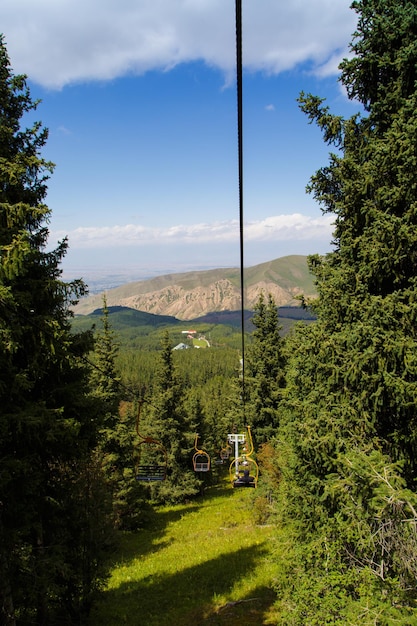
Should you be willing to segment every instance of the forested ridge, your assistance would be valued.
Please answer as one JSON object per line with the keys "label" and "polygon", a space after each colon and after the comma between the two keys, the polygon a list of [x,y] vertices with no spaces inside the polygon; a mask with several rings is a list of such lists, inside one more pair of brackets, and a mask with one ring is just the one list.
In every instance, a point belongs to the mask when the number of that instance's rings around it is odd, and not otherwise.
{"label": "forested ridge", "polygon": [[[274,572],[270,578],[275,624],[298,626],[330,624],[407,625],[417,624],[417,499],[416,495],[417,307],[417,3],[413,0],[357,0],[351,4],[359,19],[351,44],[351,56],[340,64],[340,84],[362,111],[347,119],[332,114],[320,97],[300,93],[299,104],[310,122],[318,125],[331,150],[328,163],[313,175],[308,190],[324,210],[336,215],[332,253],[308,258],[316,285],[317,297],[302,303],[317,317],[312,323],[299,322],[284,334],[276,303],[271,293],[261,293],[252,313],[252,330],[245,329],[244,356],[236,328],[224,326],[221,336],[210,349],[175,351],[176,338],[169,323],[161,326],[148,344],[146,336],[136,345],[114,327],[105,298],[94,328],[77,328],[72,307],[88,290],[82,281],[63,282],[60,265],[69,244],[64,238],[52,252],[47,247],[50,210],[44,202],[53,165],[41,158],[48,134],[39,122],[24,129],[23,118],[39,106],[31,97],[25,76],[14,76],[3,38],[0,42],[0,572],[0,623],[8,626],[25,625],[87,624],[93,607],[99,606],[123,541],[151,528],[160,507],[189,505],[218,487],[223,465],[216,463],[230,433],[243,432],[250,425],[260,472],[259,485],[248,494],[257,523],[269,525]],[[165,480],[138,481],[138,468],[152,449],[141,444],[146,436],[164,452]],[[197,437],[212,460],[211,472],[195,472],[192,465]]]}

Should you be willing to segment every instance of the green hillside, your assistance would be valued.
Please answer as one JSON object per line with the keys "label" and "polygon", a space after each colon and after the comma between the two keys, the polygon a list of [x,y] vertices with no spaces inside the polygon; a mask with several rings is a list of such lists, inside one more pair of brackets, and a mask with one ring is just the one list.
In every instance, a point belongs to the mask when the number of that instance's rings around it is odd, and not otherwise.
{"label": "green hillside", "polygon": [[[156,315],[121,306],[109,307],[109,314],[111,318],[112,327],[116,332],[128,328],[147,328],[151,330],[157,328],[169,325],[172,326],[180,324],[180,321],[171,316]],[[76,315],[73,322],[73,328],[80,330],[86,330],[92,326],[102,314],[102,309],[97,309],[88,315]]]}
{"label": "green hillside", "polygon": [[[215,313],[211,313],[191,321],[183,321],[170,316],[156,315],[120,306],[108,307],[109,318],[112,328],[115,332],[119,343],[122,347],[133,349],[159,350],[162,331],[168,330],[174,343],[185,341],[182,332],[192,327],[199,334],[210,336],[210,344],[213,348],[219,345],[239,348],[241,344],[241,311],[227,311]],[[281,335],[286,335],[292,326],[297,322],[302,321],[308,324],[315,319],[312,313],[300,307],[278,307],[279,323],[282,327]],[[102,310],[97,308],[92,314],[75,316],[72,323],[73,332],[90,330],[99,327]],[[253,315],[252,311],[245,311],[245,333],[251,333],[254,328],[251,320]],[[196,344],[191,341],[185,340],[191,346]]]}
{"label": "green hillside", "polygon": [[285,288],[290,288],[296,285],[303,291],[309,294],[315,292],[313,278],[307,266],[307,257],[300,255],[292,255],[283,257],[264,263],[252,267],[245,270],[245,286],[251,286],[263,280],[268,280],[278,284]]}
{"label": "green hillside", "polygon": [[[128,297],[134,292],[140,294],[158,291],[171,285],[180,284],[185,289],[191,290],[198,286],[207,286],[216,281],[223,279],[229,279],[235,286],[240,286],[240,268],[220,268],[208,270],[169,274],[142,281],[131,282],[111,290],[113,293],[117,293],[120,297]],[[302,255],[290,255],[250,267],[245,269],[244,274],[245,287],[250,287],[262,280],[268,279],[281,284],[281,280],[287,286],[298,285],[310,293],[314,290],[314,282],[307,265],[307,257]]]}
{"label": "green hillside", "polygon": [[[122,622],[134,626],[159,626],[207,624],[222,626],[257,626],[273,622],[273,605],[275,598],[273,583],[276,567],[274,562],[273,525],[259,525],[253,492],[245,490],[234,490],[222,484],[207,491],[205,496],[191,503],[159,508],[150,525],[135,533],[126,533],[115,559],[110,580],[90,618],[89,626],[119,626]],[[123,616],[129,616],[127,622]]]}

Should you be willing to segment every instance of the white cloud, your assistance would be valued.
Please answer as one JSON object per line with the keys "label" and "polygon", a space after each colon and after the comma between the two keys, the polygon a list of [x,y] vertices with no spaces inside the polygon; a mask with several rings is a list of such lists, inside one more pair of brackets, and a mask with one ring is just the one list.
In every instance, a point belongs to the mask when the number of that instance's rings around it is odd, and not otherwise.
{"label": "white cloud", "polygon": [[276,240],[283,241],[301,241],[309,239],[326,238],[330,240],[333,228],[334,217],[327,215],[312,218],[312,217],[297,213],[292,214],[272,216],[258,222],[252,222],[245,226],[245,238],[249,241],[272,241]]}
{"label": "white cloud", "polygon": [[[234,1],[219,0],[99,0],[2,0],[0,7],[0,21],[14,72],[28,74],[31,80],[50,88],[58,88],[77,81],[107,80],[130,73],[142,73],[152,69],[168,69],[179,63],[201,60],[224,71],[226,75],[234,69],[235,51]],[[243,58],[245,66],[252,70],[277,73],[305,62],[309,63],[311,71],[324,74],[334,71],[355,28],[356,14],[349,8],[350,0],[294,0],[286,3],[275,0],[250,0],[243,4]]]}
{"label": "white cloud", "polygon": [[[237,220],[230,221],[173,226],[165,229],[152,228],[129,224],[121,226],[117,225],[110,227],[82,227],[66,233],[53,230],[50,235],[50,241],[58,240],[68,235],[70,249],[95,248],[111,248],[120,247],[174,244],[178,246],[206,244],[232,243],[237,245],[239,240],[240,228]],[[333,229],[332,224],[335,219],[328,215],[313,218],[305,215],[296,213],[292,214],[272,216],[259,221],[253,221],[244,225],[245,239],[249,244],[264,242],[322,240],[330,241]]]}

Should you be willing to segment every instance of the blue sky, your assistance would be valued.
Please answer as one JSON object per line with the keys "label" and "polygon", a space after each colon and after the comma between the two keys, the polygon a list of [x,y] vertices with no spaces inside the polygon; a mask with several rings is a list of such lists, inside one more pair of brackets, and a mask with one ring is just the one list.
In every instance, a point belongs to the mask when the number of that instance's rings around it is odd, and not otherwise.
{"label": "blue sky", "polygon": [[[49,183],[47,202],[52,212],[50,227],[50,245],[67,235],[70,249],[62,266],[66,274],[87,277],[95,272],[124,272],[140,277],[163,273],[239,265],[239,220],[235,67],[235,0],[118,0],[1,0],[0,20],[14,73],[27,73],[33,97],[42,100],[35,115],[51,132],[43,155],[57,165]],[[299,110],[296,100],[301,90],[325,97],[332,111],[350,117],[359,107],[347,100],[338,83],[338,62],[345,55],[357,20],[348,0],[255,0],[243,0],[244,206],[244,254],[246,267],[289,254],[323,253],[331,249],[332,217],[321,213],[320,208],[304,189],[314,171],[327,163],[328,149],[317,130]]]}

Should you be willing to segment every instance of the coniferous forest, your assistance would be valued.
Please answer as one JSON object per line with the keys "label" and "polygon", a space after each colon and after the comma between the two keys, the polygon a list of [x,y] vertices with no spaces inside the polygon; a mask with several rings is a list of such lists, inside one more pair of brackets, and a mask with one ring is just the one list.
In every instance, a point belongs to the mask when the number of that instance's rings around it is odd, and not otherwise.
{"label": "coniferous forest", "polygon": [[[64,238],[52,252],[48,247],[48,222],[52,209],[46,205],[47,185],[54,166],[41,157],[49,132],[39,123],[24,127],[40,104],[32,99],[25,76],[14,75],[4,40],[0,39],[0,623],[5,626],[26,625],[84,624],[110,575],[111,559],[121,534],[137,532],[151,522],[153,510],[162,504],[190,502],[221,481],[221,466],[204,476],[192,470],[196,434],[213,460],[226,443],[227,433],[240,432],[250,423],[260,472],[257,492],[268,502],[268,522],[285,545],[285,559],[277,564],[273,586],[277,624],[298,626],[330,624],[409,625],[417,623],[417,37],[417,2],[413,0],[356,0],[351,4],[358,17],[349,57],[340,64],[340,84],[360,112],[347,119],[334,115],[319,96],[301,93],[298,101],[308,123],[317,124],[329,149],[328,163],[312,175],[308,190],[324,211],[336,216],[332,253],[308,258],[319,296],[302,304],[316,316],[312,323],[299,322],[283,334],[276,304],[270,294],[261,295],[252,315],[253,330],[244,332],[244,356],[233,330],[210,349],[176,351],[168,328],[160,333],[157,348],[145,338],[136,345],[120,342],[104,298],[102,315],[93,328],[78,331],[71,308],[89,290],[82,280],[64,283],[60,266],[69,245]],[[156,463],[145,458],[151,442],[159,443],[157,464],[166,466],[165,480],[137,481],[139,465]]]}

